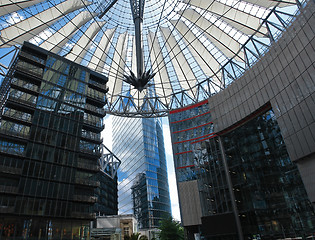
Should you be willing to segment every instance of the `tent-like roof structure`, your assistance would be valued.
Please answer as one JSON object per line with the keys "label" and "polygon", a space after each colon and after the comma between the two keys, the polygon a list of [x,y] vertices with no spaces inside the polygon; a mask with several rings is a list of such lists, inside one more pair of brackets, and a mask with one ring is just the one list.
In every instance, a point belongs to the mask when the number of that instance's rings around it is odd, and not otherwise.
{"label": "tent-like roof structure", "polygon": [[[109,77],[108,103],[106,107],[108,112],[115,115],[148,117],[166,115],[169,110],[179,108],[205,99],[225,88],[260,58],[272,43],[291,22],[304,4],[303,0],[159,0],[9,0],[2,0],[0,4],[0,48],[12,49],[13,46],[20,46],[25,40],[103,74]],[[125,80],[131,76],[136,83],[132,84]],[[136,86],[140,79],[144,82],[140,88]],[[147,78],[139,76],[143,73],[148,73]]]}

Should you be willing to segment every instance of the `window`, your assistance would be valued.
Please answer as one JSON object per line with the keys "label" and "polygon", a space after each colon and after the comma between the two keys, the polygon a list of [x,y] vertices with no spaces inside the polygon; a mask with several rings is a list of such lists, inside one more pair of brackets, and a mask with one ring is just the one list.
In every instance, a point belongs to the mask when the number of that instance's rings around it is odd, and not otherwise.
{"label": "window", "polygon": [[129,237],[129,227],[125,227],[123,228],[124,234],[124,236],[128,235]]}

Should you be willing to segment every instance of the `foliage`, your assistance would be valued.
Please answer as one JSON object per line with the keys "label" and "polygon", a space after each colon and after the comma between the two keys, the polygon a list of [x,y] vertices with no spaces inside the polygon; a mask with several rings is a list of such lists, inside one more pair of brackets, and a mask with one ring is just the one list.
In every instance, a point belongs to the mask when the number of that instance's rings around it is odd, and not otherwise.
{"label": "foliage", "polygon": [[173,219],[172,220],[172,216],[161,221],[159,229],[161,230],[160,235],[159,233],[160,240],[183,240],[184,238],[184,232],[183,228],[179,222]]}
{"label": "foliage", "polygon": [[148,237],[146,235],[142,235],[139,240],[148,240]]}
{"label": "foliage", "polygon": [[124,236],[124,240],[138,240],[138,239],[140,235],[140,233],[134,233],[132,234],[130,235],[132,236]]}

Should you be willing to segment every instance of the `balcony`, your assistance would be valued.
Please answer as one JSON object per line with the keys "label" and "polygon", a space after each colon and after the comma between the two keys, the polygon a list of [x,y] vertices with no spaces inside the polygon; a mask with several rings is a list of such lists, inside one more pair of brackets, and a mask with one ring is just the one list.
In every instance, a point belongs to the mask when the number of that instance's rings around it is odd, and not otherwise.
{"label": "balcony", "polygon": [[18,167],[1,166],[0,166],[0,172],[5,173],[20,175],[22,173],[22,169]]}
{"label": "balcony", "polygon": [[77,165],[78,167],[79,168],[89,170],[94,171],[96,172],[100,170],[100,168],[96,163],[95,165],[87,163],[80,162],[79,161]]}
{"label": "balcony", "polygon": [[2,129],[0,127],[0,133],[4,135],[16,137],[26,139],[28,139],[30,134],[29,135],[29,131],[22,132],[10,130]]}
{"label": "balcony", "polygon": [[81,135],[81,137],[91,140],[101,143],[102,141],[101,135],[99,133],[95,133],[88,131],[83,131]]}
{"label": "balcony", "polygon": [[87,218],[89,219],[94,218],[92,219],[96,218],[96,213],[92,213],[76,212],[72,212],[71,215],[72,217],[77,218],[82,218],[86,219]]}
{"label": "balcony", "polygon": [[12,186],[8,186],[0,185],[0,192],[3,193],[11,193],[15,194],[18,193],[18,187]]}
{"label": "balcony", "polygon": [[95,94],[88,93],[87,96],[89,98],[90,98],[95,101],[95,100],[103,105],[105,105],[107,101],[105,94],[104,96],[100,96]]}
{"label": "balcony", "polygon": [[17,156],[23,156],[24,154],[24,149],[25,151],[24,147],[20,146],[13,147],[9,146],[4,146],[0,145],[0,152],[10,154]]}
{"label": "balcony", "polygon": [[90,78],[89,83],[90,85],[91,83],[91,85],[96,87],[96,88],[105,92],[106,94],[108,91],[108,87],[107,87],[105,82],[104,84],[91,80]]}
{"label": "balcony", "polygon": [[6,116],[5,117],[13,119],[18,120],[29,123],[33,122],[32,121],[32,115],[27,113],[22,112],[12,109],[5,109],[2,116]]}
{"label": "balcony", "polygon": [[21,103],[25,105],[29,106],[33,108],[36,106],[36,99],[38,99],[34,96],[33,100],[32,98],[26,98],[28,97],[24,95],[20,96],[15,96],[17,95],[10,94],[8,100],[14,102],[18,104],[22,104]]}
{"label": "balcony", "polygon": [[97,197],[93,196],[77,195],[73,195],[73,200],[75,201],[86,202],[95,203],[97,201]]}
{"label": "balcony", "polygon": [[76,178],[75,181],[75,183],[82,185],[90,186],[94,187],[98,187],[100,186],[100,182],[98,181],[93,180],[84,178]]}
{"label": "balcony", "polygon": [[46,64],[45,63],[45,59],[43,59],[34,55],[21,51],[19,55],[25,58],[33,61],[42,65]]}
{"label": "balcony", "polygon": [[90,126],[94,128],[96,128],[100,130],[103,130],[104,126],[105,125],[101,123],[103,122],[95,121],[91,121],[85,118],[84,117],[83,123]]}
{"label": "balcony", "polygon": [[15,211],[14,212],[14,207],[12,207],[0,206],[0,213],[14,213]]}
{"label": "balcony", "polygon": [[39,87],[35,85],[21,80],[16,78],[13,78],[11,82],[11,84],[22,88],[27,89],[34,92],[38,93]]}
{"label": "balcony", "polygon": [[85,153],[86,153],[96,156],[100,156],[101,154],[99,149],[95,149],[85,148],[84,146],[80,146],[80,152]]}
{"label": "balcony", "polygon": [[44,69],[36,68],[28,68],[24,66],[18,65],[17,64],[16,69],[19,71],[23,73],[31,76],[36,77],[41,79],[42,78],[43,70]]}
{"label": "balcony", "polygon": [[96,113],[103,117],[107,114],[106,113],[105,109],[96,107],[92,105],[88,104],[86,104],[85,107],[85,109],[93,113]]}

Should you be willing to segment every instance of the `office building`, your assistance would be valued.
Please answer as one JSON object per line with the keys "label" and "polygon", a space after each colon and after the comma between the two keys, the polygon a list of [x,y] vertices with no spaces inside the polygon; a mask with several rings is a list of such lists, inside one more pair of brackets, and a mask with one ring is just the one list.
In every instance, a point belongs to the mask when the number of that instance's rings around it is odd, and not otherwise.
{"label": "office building", "polygon": [[113,151],[121,161],[121,165],[118,171],[118,202],[119,214],[134,214],[138,222],[139,229],[153,229],[159,227],[159,221],[165,217],[169,216],[171,213],[169,192],[165,152],[161,122],[159,119],[126,118],[118,117],[113,117]]}
{"label": "office building", "polygon": [[296,164],[291,161],[273,110],[269,103],[237,124],[220,132],[214,132],[215,126],[212,115],[212,109],[207,100],[197,104],[171,111],[169,115],[175,166],[182,220],[188,239],[194,239],[195,233],[209,239],[258,239],[276,239],[312,236],[315,225],[314,209],[309,199]]}
{"label": "office building", "polygon": [[[1,110],[0,140],[1,184],[0,222],[1,226],[1,237],[8,239],[14,238],[73,239],[89,239],[90,221],[95,218],[94,205],[97,201],[95,193],[101,182],[96,177],[100,170],[97,160],[101,157],[100,146],[101,142],[100,133],[104,128],[102,120],[106,112],[102,109],[106,101],[105,95],[107,78],[26,42],[19,53],[1,87],[6,94],[5,101]],[[107,205],[100,203],[103,207],[108,207],[114,211],[115,202]],[[115,188],[117,184],[111,182],[108,186]],[[113,201],[115,197],[114,192],[106,192],[113,195]]]}

